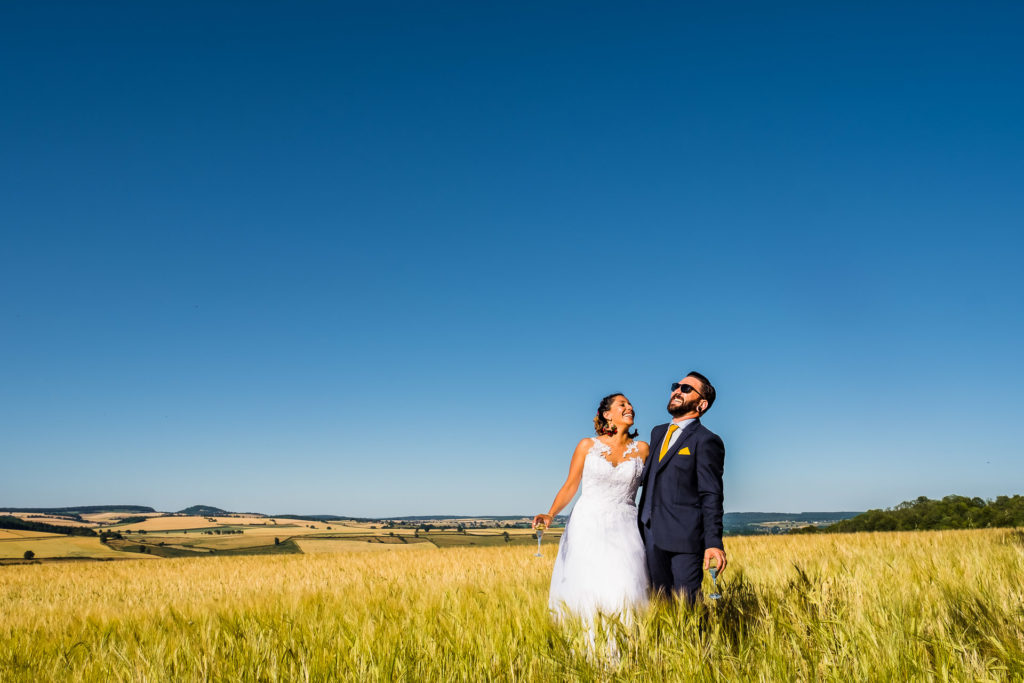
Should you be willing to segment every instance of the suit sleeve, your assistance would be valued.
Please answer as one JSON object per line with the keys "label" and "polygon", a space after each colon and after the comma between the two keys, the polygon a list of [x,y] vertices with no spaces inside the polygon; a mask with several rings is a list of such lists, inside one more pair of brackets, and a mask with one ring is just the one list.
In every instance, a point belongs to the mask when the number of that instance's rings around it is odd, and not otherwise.
{"label": "suit sleeve", "polygon": [[705,548],[717,548],[724,549],[722,538],[723,532],[723,502],[724,498],[723,487],[723,479],[725,450],[723,441],[716,435],[712,435],[701,444],[696,461],[698,494],[704,523],[703,535]]}

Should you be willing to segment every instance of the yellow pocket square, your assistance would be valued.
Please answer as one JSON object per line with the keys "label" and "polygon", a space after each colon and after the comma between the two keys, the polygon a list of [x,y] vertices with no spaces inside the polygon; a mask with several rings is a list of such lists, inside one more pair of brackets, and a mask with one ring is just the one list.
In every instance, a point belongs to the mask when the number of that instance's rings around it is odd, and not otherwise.
{"label": "yellow pocket square", "polygon": [[676,453],[683,455],[690,455],[691,453],[688,447],[685,447],[680,450]]}

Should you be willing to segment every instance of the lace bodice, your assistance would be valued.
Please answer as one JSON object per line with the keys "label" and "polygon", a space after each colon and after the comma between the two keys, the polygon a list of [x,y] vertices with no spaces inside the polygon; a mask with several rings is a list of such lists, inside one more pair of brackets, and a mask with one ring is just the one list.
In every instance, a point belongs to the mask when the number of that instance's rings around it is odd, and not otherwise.
{"label": "lace bodice", "polygon": [[623,461],[617,466],[607,459],[612,449],[607,445],[595,438],[585,460],[581,483],[582,489],[581,498],[596,503],[629,504],[633,506],[643,467],[643,461],[637,456],[638,442],[632,441],[623,453]]}

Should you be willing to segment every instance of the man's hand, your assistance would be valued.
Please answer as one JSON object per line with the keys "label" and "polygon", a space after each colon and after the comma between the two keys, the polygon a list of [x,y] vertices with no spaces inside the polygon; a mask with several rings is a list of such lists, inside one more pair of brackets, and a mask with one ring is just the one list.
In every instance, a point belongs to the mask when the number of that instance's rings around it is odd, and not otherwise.
{"label": "man's hand", "polygon": [[719,576],[722,574],[727,564],[726,556],[724,550],[717,548],[709,548],[705,550],[704,557],[703,568],[706,572],[711,564],[711,560],[716,560],[717,572]]}

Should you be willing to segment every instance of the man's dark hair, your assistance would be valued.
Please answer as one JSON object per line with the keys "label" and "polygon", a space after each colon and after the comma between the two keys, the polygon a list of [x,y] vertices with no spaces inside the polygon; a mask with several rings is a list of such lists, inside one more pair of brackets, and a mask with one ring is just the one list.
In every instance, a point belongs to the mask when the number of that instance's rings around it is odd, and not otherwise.
{"label": "man's dark hair", "polygon": [[705,414],[715,402],[716,395],[716,391],[714,387],[706,377],[697,371],[690,371],[687,375],[687,377],[693,377],[699,380],[703,386],[703,391],[701,393],[708,404],[704,412]]}

